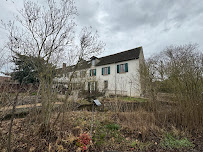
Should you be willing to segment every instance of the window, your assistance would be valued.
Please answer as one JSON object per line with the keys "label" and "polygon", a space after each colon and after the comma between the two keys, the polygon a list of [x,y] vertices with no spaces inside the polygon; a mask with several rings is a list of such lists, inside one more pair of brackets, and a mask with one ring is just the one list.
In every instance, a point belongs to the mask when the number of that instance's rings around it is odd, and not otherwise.
{"label": "window", "polygon": [[110,74],[110,67],[106,67],[102,68],[102,75],[106,75]]}
{"label": "window", "polygon": [[120,66],[120,73],[124,73],[125,71],[125,66],[126,65],[122,64]]}
{"label": "window", "polygon": [[121,73],[128,72],[128,63],[123,64],[117,65],[117,73]]}
{"label": "window", "polygon": [[95,66],[95,60],[92,60],[92,66]]}
{"label": "window", "polygon": [[77,72],[74,72],[71,74],[72,78],[77,78]]}
{"label": "window", "polygon": [[88,91],[90,92],[98,90],[97,89],[97,82],[95,81],[91,81],[93,82],[88,82]]}
{"label": "window", "polygon": [[80,77],[82,78],[86,76],[86,71],[80,71]]}
{"label": "window", "polygon": [[96,69],[91,69],[90,72],[90,76],[96,76]]}
{"label": "window", "polygon": [[69,77],[69,73],[67,73],[66,72],[65,77]]}
{"label": "window", "polygon": [[108,81],[106,79],[104,82],[104,89],[108,89]]}

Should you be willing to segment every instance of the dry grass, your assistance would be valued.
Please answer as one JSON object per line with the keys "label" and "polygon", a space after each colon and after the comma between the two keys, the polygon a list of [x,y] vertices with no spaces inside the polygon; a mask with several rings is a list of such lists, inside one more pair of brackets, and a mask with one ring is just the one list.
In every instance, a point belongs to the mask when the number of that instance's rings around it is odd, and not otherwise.
{"label": "dry grass", "polygon": [[[180,110],[177,104],[167,104],[160,102],[154,102],[140,103],[132,109],[131,103],[127,102],[126,106],[124,106],[124,101],[122,104],[118,102],[114,104],[111,100],[112,107],[109,109],[116,109],[114,110],[109,110],[102,112],[95,111],[94,116],[94,121],[93,134],[95,138],[91,146],[92,150],[98,151],[107,150],[115,150],[130,151],[131,146],[135,144],[134,150],[141,151],[147,150],[162,149],[159,145],[163,138],[165,133],[170,133],[176,137],[184,138],[185,137],[191,137],[189,132],[178,126],[183,126],[184,118],[178,123],[177,116],[177,110]],[[64,119],[62,113],[58,118],[56,113],[53,112],[51,119],[51,126],[49,131],[46,131],[41,128],[41,121],[37,120],[37,116],[31,113],[24,119],[16,119],[13,127],[12,150],[31,151],[76,151],[78,147],[75,144],[76,139],[83,133],[90,133],[91,119],[92,113],[87,111],[72,111],[71,108],[64,112]],[[10,121],[2,121],[0,132],[2,146],[0,146],[0,150],[6,149],[6,142],[8,130],[7,127]],[[55,126],[52,124],[57,119]],[[70,104],[70,107],[75,106]]]}
{"label": "dry grass", "polygon": [[[161,148],[158,145],[165,131],[165,128],[159,128],[156,124],[156,118],[152,112],[148,112],[142,109],[140,109],[135,112],[123,112],[119,113],[111,112],[95,112],[94,117],[94,122],[93,133],[95,137],[93,142],[90,146],[92,150],[96,151],[109,150],[131,151],[132,142],[136,140],[137,151],[142,150],[143,151],[153,149],[157,149]],[[78,111],[74,112],[73,111],[69,112],[65,112],[64,118],[64,122],[65,123],[61,124],[62,116],[60,116],[57,124],[48,131],[44,131],[40,126],[40,122],[31,120],[29,117],[34,117],[29,114],[26,118],[20,119],[16,119],[13,126],[13,140],[12,144],[13,150],[28,151],[75,151],[79,148],[75,144],[76,139],[83,133],[90,133],[91,119],[91,112],[85,111]],[[3,121],[1,125],[0,133],[2,146],[0,146],[0,150],[3,151],[6,147],[7,126],[10,121]],[[175,127],[170,131],[176,136],[184,137],[184,133],[179,130]],[[56,119],[57,115],[53,115],[50,122],[52,122]],[[61,125],[63,125],[62,129]]]}
{"label": "dry grass", "polygon": [[140,109],[134,112],[126,112],[118,113],[113,117],[117,117],[119,124],[121,124],[124,129],[126,129],[131,132],[136,132],[141,140],[145,140],[146,138],[146,136],[150,135],[150,132],[156,132],[160,130],[155,124],[155,118],[153,113],[145,111],[146,110]]}

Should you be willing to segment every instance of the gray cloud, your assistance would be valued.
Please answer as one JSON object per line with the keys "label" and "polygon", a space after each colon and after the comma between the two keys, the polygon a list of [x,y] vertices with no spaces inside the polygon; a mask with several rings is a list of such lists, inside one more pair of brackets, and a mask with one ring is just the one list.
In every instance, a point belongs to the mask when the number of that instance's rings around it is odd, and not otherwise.
{"label": "gray cloud", "polygon": [[[84,26],[91,26],[95,29],[97,29],[102,39],[106,44],[106,50],[101,56],[141,46],[143,46],[145,57],[148,57],[153,54],[162,50],[167,46],[173,44],[177,45],[191,43],[199,43],[201,51],[203,47],[201,40],[203,39],[203,27],[202,29],[203,21],[203,1],[201,0],[128,0],[76,0],[79,16],[77,17],[78,29],[82,28]],[[15,6],[5,1],[0,7],[2,14],[1,12],[0,18],[3,19],[11,18],[12,14],[16,8],[22,7],[23,0],[14,0]],[[1,45],[3,37],[1,35],[0,43]]]}
{"label": "gray cloud", "polygon": [[[203,7],[203,1],[199,0],[163,0],[155,0],[151,1],[147,0],[106,0],[102,1],[88,0],[86,7],[82,7],[79,11],[80,15],[79,20],[81,17],[80,23],[85,25],[89,24],[98,29],[100,33],[102,38],[107,44],[105,55],[136,47],[139,46],[143,46],[144,50],[145,56],[148,57],[156,52],[163,50],[166,46],[174,44],[175,45],[190,43],[199,43],[202,50],[203,44],[201,44],[201,40],[203,37],[202,21]],[[84,0],[78,0],[79,8],[81,8],[80,3]]]}

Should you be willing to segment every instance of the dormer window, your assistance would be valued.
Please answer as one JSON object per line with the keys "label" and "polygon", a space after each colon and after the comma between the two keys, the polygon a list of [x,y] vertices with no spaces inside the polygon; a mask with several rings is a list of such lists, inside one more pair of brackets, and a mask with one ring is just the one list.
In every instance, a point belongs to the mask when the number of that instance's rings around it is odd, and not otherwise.
{"label": "dormer window", "polygon": [[98,58],[94,56],[93,56],[89,59],[91,59],[91,63],[93,67],[94,66],[98,63]]}
{"label": "dormer window", "polygon": [[95,66],[95,60],[92,60],[92,66]]}

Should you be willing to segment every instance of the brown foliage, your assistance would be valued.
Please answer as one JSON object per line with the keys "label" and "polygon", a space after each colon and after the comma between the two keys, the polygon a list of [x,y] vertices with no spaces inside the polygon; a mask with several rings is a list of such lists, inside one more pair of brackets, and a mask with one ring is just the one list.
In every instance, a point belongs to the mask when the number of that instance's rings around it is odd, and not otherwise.
{"label": "brown foliage", "polygon": [[134,112],[127,112],[117,113],[116,116],[119,123],[120,124],[122,125],[123,129],[128,131],[131,135],[129,135],[137,139],[144,140],[149,137],[151,131],[153,132],[157,132],[159,128],[155,125],[155,117],[153,113],[152,112],[148,112],[142,109],[139,109]]}
{"label": "brown foliage", "polygon": [[[152,104],[148,104],[153,111],[156,117],[160,118],[164,117],[163,121],[159,120],[165,125],[172,124],[182,129],[191,130],[189,131],[196,130],[203,131],[203,112],[201,107],[203,107],[203,61],[203,55],[198,49],[197,45],[187,44],[189,45],[167,47],[165,50],[158,55],[150,58],[142,68],[141,73],[141,77],[144,83],[145,89],[145,93],[149,98]],[[162,91],[167,91],[173,104],[171,109],[164,111],[163,110],[160,114],[161,108],[160,102],[157,101],[158,93]],[[163,123],[166,122],[166,124]]]}

